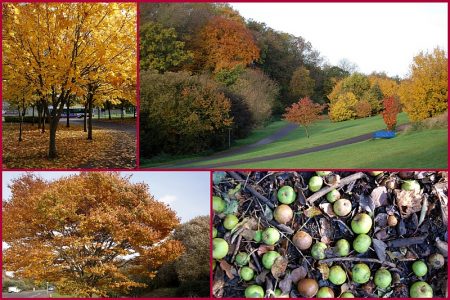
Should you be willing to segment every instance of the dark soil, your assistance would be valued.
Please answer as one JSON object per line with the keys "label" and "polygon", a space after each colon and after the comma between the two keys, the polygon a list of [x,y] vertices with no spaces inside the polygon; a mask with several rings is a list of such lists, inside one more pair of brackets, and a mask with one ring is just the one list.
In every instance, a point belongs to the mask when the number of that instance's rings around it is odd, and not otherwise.
{"label": "dark soil", "polygon": [[[328,203],[324,195],[311,204],[307,199],[314,194],[308,188],[308,182],[315,172],[215,172],[214,194],[226,200],[230,208],[237,203],[236,214],[241,222],[249,219],[257,220],[249,230],[263,229],[275,226],[282,234],[281,239],[273,248],[288,259],[287,269],[281,268],[281,274],[277,280],[270,271],[264,271],[261,260],[262,254],[255,250],[264,248],[263,243],[258,243],[245,237],[240,238],[240,224],[230,232],[222,226],[224,213],[214,215],[213,223],[218,232],[217,236],[225,239],[231,245],[228,254],[223,260],[227,263],[215,262],[213,293],[215,297],[244,297],[244,290],[248,285],[259,284],[266,292],[266,296],[270,296],[271,291],[281,288],[283,294],[298,298],[296,279],[288,275],[295,269],[301,268],[306,271],[306,278],[313,278],[317,280],[320,287],[325,286],[332,288],[336,297],[348,290],[356,297],[409,297],[409,288],[416,281],[425,281],[431,285],[435,297],[446,297],[447,283],[447,257],[443,268],[433,269],[428,263],[428,273],[420,279],[412,272],[411,264],[418,259],[427,262],[430,254],[439,253],[446,254],[447,239],[446,206],[440,203],[446,203],[447,187],[447,172],[386,172],[377,176],[363,173],[361,178],[339,188],[342,197],[352,201],[352,212],[346,217],[338,217],[325,213],[323,205]],[[327,244],[327,258],[337,257],[332,250],[336,241],[342,238],[347,239],[351,246],[350,261],[342,261],[338,258],[332,263],[320,262],[311,256],[310,249],[300,252],[291,242],[294,233],[301,229],[309,233],[313,239],[313,243],[321,241]],[[353,250],[352,241],[356,237],[351,230],[350,222],[356,213],[365,211],[373,216],[374,223],[368,235],[378,242],[376,246],[373,242],[367,253],[359,254]],[[277,190],[285,184],[294,187],[298,197],[290,206],[294,212],[294,219],[284,227],[271,218],[270,213],[279,203],[277,199]],[[351,270],[355,262],[353,258],[371,258],[378,262],[366,262],[371,270],[371,280],[366,284],[357,284],[351,280]],[[234,263],[234,254],[241,251],[250,253],[254,250],[249,266],[255,270],[255,278],[247,283],[241,280],[238,274],[240,267]],[[402,202],[401,185],[407,179],[416,179],[421,186],[420,200],[413,205]],[[321,271],[336,264],[341,265],[347,274],[347,281],[341,286],[333,285],[329,280],[325,280]],[[382,265],[392,273],[392,284],[386,289],[377,289],[373,283],[373,276]],[[394,215],[399,223],[391,228],[386,222],[388,215]],[[388,186],[378,202],[375,194],[370,195],[374,189],[383,190],[384,185]],[[357,172],[333,172],[342,179]],[[318,215],[307,217],[311,211],[310,207],[315,207]],[[333,180],[333,175],[325,177],[325,181]],[[410,208],[415,208],[415,212],[404,213]],[[240,182],[241,187],[236,193],[235,189]],[[385,250],[380,248],[380,244],[386,246]],[[420,224],[421,214],[425,217]],[[429,206],[423,208],[427,201]]]}

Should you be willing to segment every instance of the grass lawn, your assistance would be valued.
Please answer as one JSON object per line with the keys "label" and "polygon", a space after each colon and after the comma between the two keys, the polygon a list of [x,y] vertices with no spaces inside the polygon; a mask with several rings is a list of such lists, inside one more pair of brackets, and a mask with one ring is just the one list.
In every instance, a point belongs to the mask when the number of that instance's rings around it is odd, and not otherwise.
{"label": "grass lawn", "polygon": [[235,166],[229,166],[226,168],[291,168],[295,165],[295,168],[373,168],[382,169],[407,168],[411,169],[418,168],[433,168],[446,169],[448,164],[447,158],[448,140],[448,129],[430,129],[399,134],[396,138],[389,140],[371,140],[337,148],[288,158]]}
{"label": "grass lawn", "polygon": [[[382,117],[379,115],[373,117],[334,123],[327,119],[318,122],[312,125],[310,129],[310,137],[307,138],[303,127],[298,128],[283,138],[273,143],[256,148],[252,151],[214,160],[203,161],[198,163],[192,164],[192,166],[198,166],[221,162],[225,162],[251,158],[286,152],[317,146],[357,136],[379,130],[384,129],[385,127]],[[398,117],[398,125],[408,123],[408,119],[406,113],[401,113]],[[262,164],[257,163],[258,166]]]}
{"label": "grass lawn", "polygon": [[[253,130],[251,134],[247,138],[237,140],[233,142],[231,149],[255,143],[262,139],[271,135],[282,128],[288,124],[286,121],[275,121],[263,128]],[[180,162],[184,160],[188,160],[193,159],[204,157],[204,156],[214,154],[212,153],[206,153],[208,154],[186,155],[173,156],[169,155],[159,155],[152,158],[151,159],[141,158],[141,167],[153,167],[164,164],[169,162],[172,163]]]}

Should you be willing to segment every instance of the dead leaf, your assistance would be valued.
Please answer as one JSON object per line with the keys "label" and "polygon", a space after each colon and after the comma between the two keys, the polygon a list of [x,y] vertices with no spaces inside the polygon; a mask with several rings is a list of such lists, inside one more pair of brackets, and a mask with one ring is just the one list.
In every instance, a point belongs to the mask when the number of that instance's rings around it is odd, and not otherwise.
{"label": "dead leaf", "polygon": [[302,213],[304,213],[306,217],[311,218],[318,216],[322,214],[322,211],[318,208],[314,206],[311,206]]}
{"label": "dead leaf", "polygon": [[236,269],[225,260],[221,260],[220,263],[220,268],[225,271],[226,274],[230,280],[234,279],[234,276],[238,274],[237,273]]}
{"label": "dead leaf", "polygon": [[418,193],[415,191],[395,190],[396,198],[396,203],[403,218],[407,218],[412,214],[421,210],[422,194]]}
{"label": "dead leaf", "polygon": [[223,297],[224,289],[223,290],[225,283],[224,278],[224,274],[221,268],[216,268],[214,275],[214,280],[212,288],[214,297],[218,298],[222,298]]}
{"label": "dead leaf", "polygon": [[264,284],[266,280],[266,276],[268,275],[269,271],[269,270],[264,269],[255,279],[256,283],[260,285]]}
{"label": "dead leaf", "polygon": [[274,263],[271,268],[272,275],[273,275],[275,279],[277,279],[283,275],[284,275],[288,264],[288,260],[286,257],[282,256],[279,256],[274,262]]}
{"label": "dead leaf", "polygon": [[428,209],[428,196],[425,194],[424,193],[422,199],[423,199],[421,211],[419,220],[417,226],[418,229],[425,219]]}
{"label": "dead leaf", "polygon": [[264,217],[269,221],[273,219],[273,212],[266,204],[264,212]]}
{"label": "dead leaf", "polygon": [[374,248],[376,253],[379,260],[383,262],[386,261],[386,254],[387,244],[382,241],[377,239],[373,239],[372,242]]}
{"label": "dead leaf", "polygon": [[359,203],[362,209],[367,212],[370,216],[373,216],[375,208],[375,205],[371,196],[367,196],[363,194],[359,195],[356,196],[359,198]]}
{"label": "dead leaf", "polygon": [[287,274],[279,283],[279,285],[278,285],[281,290],[283,295],[288,295],[292,287],[292,283],[290,274]]}
{"label": "dead leaf", "polygon": [[274,246],[272,245],[265,245],[263,244],[259,246],[257,252],[259,256],[261,256],[267,252],[270,251],[274,250]]}
{"label": "dead leaf", "polygon": [[444,257],[448,257],[448,243],[437,238],[435,244],[439,251]]}
{"label": "dead leaf", "polygon": [[254,237],[256,232],[253,230],[244,228],[241,233],[241,235],[244,239],[249,241],[253,240]]}
{"label": "dead leaf", "polygon": [[386,206],[388,204],[387,191],[386,187],[384,186],[380,186],[382,187],[378,187],[372,190],[370,197],[371,197],[374,204],[375,208],[382,206]]}
{"label": "dead leaf", "polygon": [[320,209],[326,214],[330,217],[334,217],[336,216],[333,210],[333,205],[331,203],[325,202],[327,203],[323,203],[319,204]]}
{"label": "dead leaf", "polygon": [[292,282],[296,284],[299,280],[304,279],[307,275],[307,271],[305,267],[301,266],[291,271],[290,278]]}
{"label": "dead leaf", "polygon": [[325,244],[329,244],[333,239],[333,230],[332,230],[330,222],[325,218],[320,218],[319,223],[320,223],[320,227],[321,241],[325,243]]}
{"label": "dead leaf", "polygon": [[319,264],[319,266],[317,268],[320,272],[322,275],[323,280],[328,280],[329,274],[329,268],[327,264]]}
{"label": "dead leaf", "polygon": [[374,221],[375,225],[380,227],[383,228],[387,226],[387,224],[388,214],[384,213],[379,213],[375,216]]}
{"label": "dead leaf", "polygon": [[340,288],[341,290],[340,294],[344,294],[342,293],[349,291],[350,288],[348,283],[343,283],[345,284],[342,284]]}

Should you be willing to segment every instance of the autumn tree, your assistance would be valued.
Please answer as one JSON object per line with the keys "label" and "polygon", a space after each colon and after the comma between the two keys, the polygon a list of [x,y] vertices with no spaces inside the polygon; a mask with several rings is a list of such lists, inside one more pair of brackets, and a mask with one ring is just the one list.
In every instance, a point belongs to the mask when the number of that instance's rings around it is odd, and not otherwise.
{"label": "autumn tree", "polygon": [[310,71],[304,67],[298,67],[294,72],[291,79],[290,84],[290,91],[293,96],[298,99],[298,98],[311,97],[314,91],[315,82],[310,76]]}
{"label": "autumn tree", "polygon": [[[136,5],[132,3],[105,3],[11,3],[4,4],[3,33],[3,51],[5,76],[9,77],[10,72],[21,71],[21,75],[27,78],[32,88],[39,98],[38,105],[43,109],[43,114],[50,117],[49,149],[48,154],[49,158],[57,157],[56,140],[56,134],[63,109],[67,102],[73,97],[84,97],[92,104],[95,87],[98,82],[109,84],[118,75],[123,76],[124,71],[123,67],[136,62],[136,42],[135,27]],[[136,76],[127,73],[126,77]]]}
{"label": "autumn tree", "polygon": [[420,121],[427,118],[432,117],[447,110],[448,106],[448,59],[444,50],[437,48],[431,53],[421,53],[414,57],[410,72],[411,72],[410,78],[408,78],[402,82],[399,91],[400,101],[403,106],[404,110],[412,121]]}
{"label": "autumn tree", "polygon": [[179,224],[179,220],[173,210],[150,195],[146,184],[142,183],[136,184],[130,183],[129,178],[121,177],[118,173],[102,172],[87,172],[50,181],[46,181],[29,173],[11,183],[11,196],[3,206],[3,240],[10,247],[3,251],[3,264],[5,270],[14,271],[17,277],[32,280],[38,283],[51,282],[57,286],[59,292],[82,297],[103,297],[128,293],[130,289],[143,285],[131,279],[125,267],[131,265],[141,274],[151,278],[155,276],[158,268],[163,264],[176,259],[185,249],[179,241],[172,239],[166,239]]}
{"label": "autumn tree", "polygon": [[259,50],[250,32],[242,22],[218,16],[211,19],[202,30],[199,37],[201,42],[201,52],[196,54],[196,60],[204,60],[205,65],[216,72],[226,68],[233,68],[239,65],[245,66],[253,62],[259,58]]}
{"label": "autumn tree", "polygon": [[395,97],[391,96],[383,100],[383,107],[384,109],[382,113],[383,119],[387,127],[387,130],[394,130],[397,123],[397,116],[401,109],[400,105],[398,101]]}
{"label": "autumn tree", "polygon": [[307,137],[309,137],[308,127],[314,122],[320,119],[320,115],[325,107],[325,105],[318,104],[313,102],[310,98],[306,97],[301,99],[296,103],[292,104],[292,106],[287,108],[286,112],[283,116],[284,120],[297,124],[304,127]]}
{"label": "autumn tree", "polygon": [[178,40],[177,34],[174,28],[164,28],[161,24],[154,22],[148,22],[142,27],[140,34],[140,66],[141,70],[154,69],[161,73],[169,70],[173,70],[192,57],[192,53],[184,49],[185,42]]}
{"label": "autumn tree", "polygon": [[356,113],[356,105],[358,104],[358,100],[355,95],[351,92],[347,92],[338,96],[336,100],[330,104],[329,115],[330,120],[334,122],[338,122],[353,119],[357,116]]}

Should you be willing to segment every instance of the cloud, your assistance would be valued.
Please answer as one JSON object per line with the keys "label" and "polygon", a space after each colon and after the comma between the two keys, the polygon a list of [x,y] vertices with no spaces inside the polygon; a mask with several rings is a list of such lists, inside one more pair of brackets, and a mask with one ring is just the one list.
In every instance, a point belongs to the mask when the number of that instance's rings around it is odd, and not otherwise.
{"label": "cloud", "polygon": [[159,197],[159,201],[163,202],[167,204],[170,204],[174,202],[177,198],[175,195],[171,195],[169,194],[170,195],[165,195],[160,198]]}

